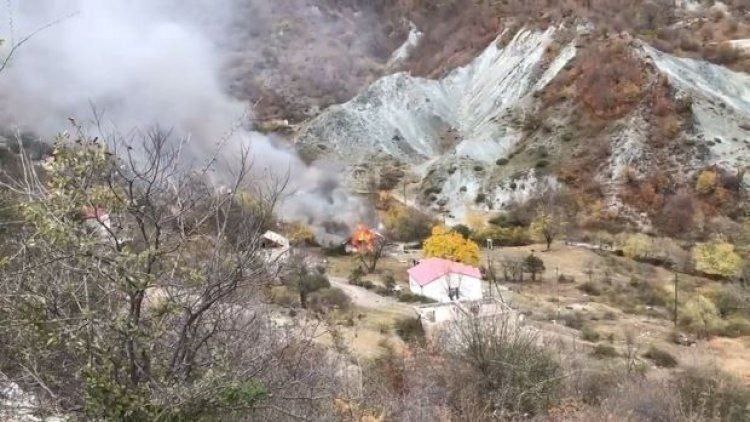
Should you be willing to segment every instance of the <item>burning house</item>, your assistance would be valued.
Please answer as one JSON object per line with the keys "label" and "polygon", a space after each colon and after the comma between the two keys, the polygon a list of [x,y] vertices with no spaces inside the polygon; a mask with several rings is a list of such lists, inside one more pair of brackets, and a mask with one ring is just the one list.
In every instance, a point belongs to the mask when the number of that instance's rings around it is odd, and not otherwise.
{"label": "burning house", "polygon": [[350,254],[354,254],[364,252],[371,252],[375,250],[377,246],[382,244],[385,240],[384,236],[380,233],[364,225],[359,225],[354,231],[344,244],[346,252]]}

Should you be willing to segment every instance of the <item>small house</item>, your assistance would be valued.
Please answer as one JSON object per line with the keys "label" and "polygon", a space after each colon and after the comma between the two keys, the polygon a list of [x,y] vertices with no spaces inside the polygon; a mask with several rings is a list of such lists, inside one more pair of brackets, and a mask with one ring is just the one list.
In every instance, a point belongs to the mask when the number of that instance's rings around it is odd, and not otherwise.
{"label": "small house", "polygon": [[439,258],[429,258],[420,261],[417,265],[408,270],[410,288],[413,293],[422,295],[442,303],[454,301],[480,300],[483,296],[482,278],[479,268]]}
{"label": "small house", "polygon": [[267,262],[272,263],[285,260],[288,256],[290,249],[290,243],[287,238],[280,234],[269,230],[265,232],[262,236],[260,244],[261,248],[265,251],[265,257]]}

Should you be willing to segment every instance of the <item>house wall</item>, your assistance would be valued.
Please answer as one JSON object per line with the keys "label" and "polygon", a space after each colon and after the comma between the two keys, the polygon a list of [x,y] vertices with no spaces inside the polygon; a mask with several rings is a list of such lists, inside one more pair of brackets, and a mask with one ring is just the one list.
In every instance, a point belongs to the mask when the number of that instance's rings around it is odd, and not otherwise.
{"label": "house wall", "polygon": [[420,286],[411,276],[409,282],[411,291],[416,294],[420,294],[442,303],[451,301],[449,294],[449,286],[455,288],[459,288],[459,300],[477,300],[483,298],[482,284],[481,280],[476,278],[463,275],[453,274],[447,274],[424,286]]}

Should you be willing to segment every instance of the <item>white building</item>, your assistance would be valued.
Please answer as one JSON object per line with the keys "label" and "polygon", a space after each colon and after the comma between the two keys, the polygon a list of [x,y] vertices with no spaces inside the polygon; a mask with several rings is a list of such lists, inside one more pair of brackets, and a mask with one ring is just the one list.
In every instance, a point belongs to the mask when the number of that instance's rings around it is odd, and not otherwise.
{"label": "white building", "polygon": [[279,263],[285,261],[288,257],[290,250],[290,243],[288,239],[280,234],[269,230],[264,233],[261,240],[261,248],[264,249],[266,262],[270,264]]}
{"label": "white building", "polygon": [[438,258],[423,259],[418,265],[408,269],[410,289],[413,293],[422,295],[442,303],[457,300],[461,301],[482,299],[483,293],[481,274],[478,268]]}

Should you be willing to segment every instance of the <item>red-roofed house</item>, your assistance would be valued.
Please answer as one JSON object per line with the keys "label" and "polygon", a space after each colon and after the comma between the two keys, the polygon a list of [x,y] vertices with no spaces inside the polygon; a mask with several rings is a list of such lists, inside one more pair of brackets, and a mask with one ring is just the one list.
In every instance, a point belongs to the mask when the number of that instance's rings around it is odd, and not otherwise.
{"label": "red-roofed house", "polygon": [[423,295],[439,302],[449,302],[455,300],[477,300],[482,299],[483,293],[480,269],[475,267],[438,258],[429,258],[423,260],[417,265],[408,270],[410,288],[413,293]]}

